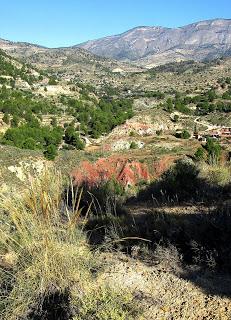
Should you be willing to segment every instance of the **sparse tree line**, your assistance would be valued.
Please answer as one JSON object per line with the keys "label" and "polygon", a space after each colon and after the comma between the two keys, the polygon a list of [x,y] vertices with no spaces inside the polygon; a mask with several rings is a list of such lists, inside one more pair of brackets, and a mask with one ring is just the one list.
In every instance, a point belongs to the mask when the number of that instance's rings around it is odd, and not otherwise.
{"label": "sparse tree line", "polygon": [[[26,64],[22,64],[21,68],[15,66],[11,61],[10,59],[8,62],[8,58],[13,59],[7,55],[4,51],[0,50],[0,79],[0,84],[10,84],[13,88],[14,86],[14,81],[15,81],[17,77],[25,81],[29,84],[34,84],[32,83],[39,81],[37,80],[41,80],[41,77],[37,77],[31,73],[31,68],[30,66]],[[8,76],[12,77],[12,80],[7,80],[6,78],[2,77],[1,76]]]}
{"label": "sparse tree line", "polygon": [[[168,97],[166,101],[160,104],[159,107],[161,107],[168,112],[171,113],[174,111],[177,111],[185,114],[204,115],[217,111],[220,112],[231,112],[231,86],[229,86],[226,91],[219,95],[214,88],[198,95],[192,96],[186,95],[186,96],[178,92],[175,93],[173,97]],[[196,106],[196,111],[192,110],[191,106]]]}

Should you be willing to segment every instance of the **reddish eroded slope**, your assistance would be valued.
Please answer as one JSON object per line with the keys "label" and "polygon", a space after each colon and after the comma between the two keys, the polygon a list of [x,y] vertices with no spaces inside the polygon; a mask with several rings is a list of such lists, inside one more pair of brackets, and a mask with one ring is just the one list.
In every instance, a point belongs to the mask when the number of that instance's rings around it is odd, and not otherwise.
{"label": "reddish eroded slope", "polygon": [[129,186],[133,186],[137,185],[141,181],[149,182],[154,179],[160,176],[164,171],[168,169],[175,159],[174,157],[163,157],[163,158],[152,163],[147,164],[143,162],[136,161],[128,158],[111,156],[112,157],[98,159],[96,162],[92,163],[88,161],[82,161],[79,166],[80,167],[74,169],[71,174],[74,180],[74,185],[85,183],[89,184],[90,186],[94,186],[99,184],[103,181],[107,181],[111,179],[115,179],[125,187]]}

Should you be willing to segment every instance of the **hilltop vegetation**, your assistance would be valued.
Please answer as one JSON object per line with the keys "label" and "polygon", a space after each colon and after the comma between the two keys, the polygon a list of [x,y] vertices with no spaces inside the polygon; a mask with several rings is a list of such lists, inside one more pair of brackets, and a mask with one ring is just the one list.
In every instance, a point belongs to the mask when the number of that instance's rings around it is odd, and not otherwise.
{"label": "hilltop vegetation", "polygon": [[15,85],[15,81],[17,77],[25,81],[29,84],[31,84],[38,81],[42,79],[42,75],[40,75],[35,69],[32,73],[33,68],[29,65],[25,64],[21,64],[20,62],[16,60],[12,60],[3,50],[0,50],[0,83],[3,84],[10,84],[13,88]]}

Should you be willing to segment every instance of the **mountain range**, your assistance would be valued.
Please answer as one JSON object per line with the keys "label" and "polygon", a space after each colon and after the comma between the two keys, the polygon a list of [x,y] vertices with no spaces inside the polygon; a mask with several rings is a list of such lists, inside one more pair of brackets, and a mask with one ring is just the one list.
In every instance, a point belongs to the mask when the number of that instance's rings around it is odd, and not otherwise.
{"label": "mountain range", "polygon": [[[140,66],[148,68],[171,62],[191,60],[199,61],[212,60],[217,58],[231,55],[231,19],[214,19],[199,22],[177,28],[170,28],[155,26],[145,26],[137,27],[118,35],[106,37],[90,41],[70,47],[64,48],[51,49],[40,46],[22,42],[13,42],[6,40],[0,39],[0,48],[5,50],[17,57],[32,60],[40,53],[60,59],[64,61],[69,56],[78,60],[77,56],[86,57],[90,60],[101,60],[95,56],[131,63]],[[89,53],[93,54],[92,57]]]}
{"label": "mountain range", "polygon": [[125,61],[132,61],[138,64],[146,66],[164,64],[162,63],[184,60],[195,60],[200,61],[205,59],[209,60],[224,56],[231,55],[231,19],[217,19],[213,20],[202,21],[178,28],[152,27],[137,27],[119,35],[102,38],[97,40],[89,41],[78,46],[96,54],[102,56]]}

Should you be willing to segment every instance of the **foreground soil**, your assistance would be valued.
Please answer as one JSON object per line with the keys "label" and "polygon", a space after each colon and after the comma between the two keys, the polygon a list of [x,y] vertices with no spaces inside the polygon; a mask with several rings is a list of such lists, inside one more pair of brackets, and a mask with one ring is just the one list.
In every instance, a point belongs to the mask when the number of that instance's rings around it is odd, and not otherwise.
{"label": "foreground soil", "polygon": [[100,257],[106,262],[106,268],[102,275],[102,280],[107,281],[110,286],[128,289],[133,293],[135,300],[143,311],[143,315],[138,319],[157,320],[176,320],[189,319],[193,320],[212,319],[226,320],[231,319],[231,281],[223,275],[221,276],[205,273],[195,270],[189,272],[187,276],[184,271],[177,270],[178,275],[172,270],[170,272],[168,263],[161,263],[157,265],[148,265],[134,258],[131,258],[119,253],[105,253]]}

